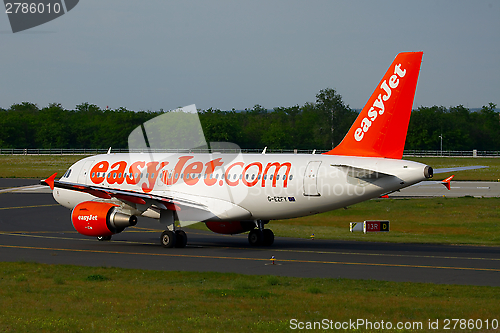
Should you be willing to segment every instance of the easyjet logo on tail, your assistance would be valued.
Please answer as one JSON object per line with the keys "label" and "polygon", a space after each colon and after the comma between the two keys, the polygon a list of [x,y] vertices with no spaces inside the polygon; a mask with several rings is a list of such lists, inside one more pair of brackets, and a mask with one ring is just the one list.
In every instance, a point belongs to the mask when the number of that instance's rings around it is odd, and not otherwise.
{"label": "easyjet logo on tail", "polygon": [[378,117],[383,115],[385,111],[385,103],[391,98],[392,94],[392,90],[398,87],[400,83],[399,79],[404,77],[406,74],[406,69],[401,69],[401,64],[397,64],[394,69],[394,73],[388,80],[384,80],[381,84],[379,88],[383,90],[378,96],[373,103],[367,114],[367,117],[363,118],[359,127],[355,130],[354,135],[355,140],[359,142],[363,140],[364,136],[369,130]]}

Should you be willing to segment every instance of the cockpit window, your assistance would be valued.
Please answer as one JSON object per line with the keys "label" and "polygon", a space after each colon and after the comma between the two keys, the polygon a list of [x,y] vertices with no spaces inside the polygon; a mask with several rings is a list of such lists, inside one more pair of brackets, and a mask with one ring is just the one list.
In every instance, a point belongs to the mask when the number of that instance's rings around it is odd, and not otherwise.
{"label": "cockpit window", "polygon": [[69,177],[71,173],[71,169],[68,169],[64,175],[63,174],[62,178],[68,178]]}

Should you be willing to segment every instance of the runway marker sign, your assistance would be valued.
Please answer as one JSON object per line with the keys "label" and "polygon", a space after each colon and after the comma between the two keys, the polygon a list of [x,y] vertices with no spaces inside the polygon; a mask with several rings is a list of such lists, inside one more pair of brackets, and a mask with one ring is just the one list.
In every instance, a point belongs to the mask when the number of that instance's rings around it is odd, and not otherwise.
{"label": "runway marker sign", "polygon": [[366,220],[368,221],[360,222],[351,222],[350,225],[350,232],[359,231],[363,231],[363,233],[372,232],[389,232],[390,228],[389,227],[390,222],[386,220],[378,221],[380,220]]}

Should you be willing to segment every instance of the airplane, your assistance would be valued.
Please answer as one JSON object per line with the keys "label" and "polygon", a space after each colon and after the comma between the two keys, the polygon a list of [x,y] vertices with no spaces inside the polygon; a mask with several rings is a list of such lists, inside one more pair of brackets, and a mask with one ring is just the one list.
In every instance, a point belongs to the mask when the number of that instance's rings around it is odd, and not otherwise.
{"label": "airplane", "polygon": [[402,160],[402,156],[422,59],[423,52],[405,52],[397,55],[356,120],[340,144],[324,154],[252,154],[191,153],[187,151],[176,153],[111,153],[87,157],[73,164],[58,181],[55,174],[40,183],[51,187],[54,199],[60,204],[72,210],[71,219],[74,227],[80,234],[110,241],[111,236],[137,224],[137,216],[144,216],[158,220],[165,229],[160,238],[163,248],[186,247],[188,237],[181,227],[203,221],[211,231],[223,234],[235,234],[249,232],[248,241],[253,246],[271,246],[274,241],[274,233],[265,227],[271,220],[291,218],[316,214],[348,206],[389,193],[433,177],[433,168],[417,162]]}

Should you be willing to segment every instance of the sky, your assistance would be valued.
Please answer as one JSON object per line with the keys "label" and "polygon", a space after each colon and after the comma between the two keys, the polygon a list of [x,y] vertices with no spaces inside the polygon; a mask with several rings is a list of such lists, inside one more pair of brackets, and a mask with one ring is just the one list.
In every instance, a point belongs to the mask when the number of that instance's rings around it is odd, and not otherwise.
{"label": "sky", "polygon": [[117,0],[82,0],[71,11],[50,22],[23,32],[12,33],[6,13],[0,13],[0,107],[8,108],[13,104],[27,101],[44,107],[51,103],[59,103],[66,109],[74,109],[76,105],[86,102],[105,108],[125,107],[130,110],[167,110],[192,104],[202,109],[213,108],[224,110],[252,108],[257,103],[268,109],[280,106],[302,105],[315,100],[315,96],[321,89],[332,88],[342,95],[344,102],[353,108],[362,108],[396,55],[403,51],[424,51],[424,56],[413,107],[438,105],[447,107],[461,105],[475,109],[492,102],[500,106],[500,1],[427,0],[415,1],[394,0],[364,1],[308,0],[254,0],[250,1],[212,0],[153,0],[147,1]]}

